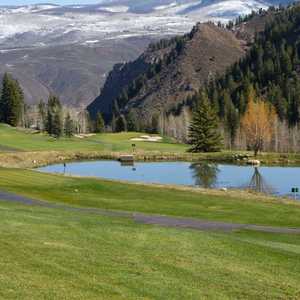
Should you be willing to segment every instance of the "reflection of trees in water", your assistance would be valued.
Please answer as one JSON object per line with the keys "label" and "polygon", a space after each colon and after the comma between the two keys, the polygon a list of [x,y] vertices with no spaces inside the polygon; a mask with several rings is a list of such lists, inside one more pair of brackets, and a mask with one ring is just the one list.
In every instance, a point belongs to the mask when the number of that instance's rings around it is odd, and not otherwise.
{"label": "reflection of trees in water", "polygon": [[270,194],[274,192],[274,190],[272,186],[268,184],[262,175],[257,167],[254,168],[254,173],[251,178],[248,188],[257,192],[266,193]]}
{"label": "reflection of trees in water", "polygon": [[190,166],[190,168],[193,172],[193,177],[195,180],[195,184],[201,186],[205,188],[210,188],[214,187],[217,181],[217,179],[219,171],[218,167],[216,164],[204,163],[195,163]]}

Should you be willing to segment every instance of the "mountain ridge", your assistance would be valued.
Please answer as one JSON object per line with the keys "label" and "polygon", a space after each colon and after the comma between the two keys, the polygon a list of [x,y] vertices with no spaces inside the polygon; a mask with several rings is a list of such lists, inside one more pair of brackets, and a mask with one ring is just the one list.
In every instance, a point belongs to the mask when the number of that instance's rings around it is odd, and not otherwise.
{"label": "mountain ridge", "polygon": [[[227,68],[244,56],[256,33],[262,31],[269,17],[267,12],[260,15],[256,15],[246,22],[242,22],[235,30],[229,30],[211,23],[198,23],[190,33],[172,42],[167,46],[153,50],[151,47],[136,60],[130,63],[119,65],[110,73],[99,97],[87,107],[93,118],[99,110],[104,116],[107,122],[111,121],[114,115],[126,114],[130,111],[134,113],[142,127],[150,126],[154,116],[163,114],[183,104],[188,98],[193,96],[208,81],[225,72]],[[157,68],[157,62],[159,66],[159,71],[149,76],[150,69]],[[134,94],[132,91],[134,86],[138,86]]]}
{"label": "mountain ridge", "polygon": [[[164,38],[183,34],[189,31],[197,21],[204,21],[209,19],[227,21],[239,14],[243,14],[260,7],[266,7],[275,1],[263,1],[227,0],[205,1],[199,9],[195,5],[199,4],[200,0],[181,0],[177,1],[167,0],[136,1],[130,0],[118,0],[114,1],[103,1],[99,4],[93,5],[77,5],[61,6],[44,3],[28,6],[8,6],[0,8],[0,21],[2,25],[0,29],[0,73],[9,72],[20,81],[23,88],[26,92],[26,99],[28,103],[33,104],[48,97],[49,93],[54,93],[60,96],[64,104],[78,107],[87,105],[94,100],[99,93],[108,72],[112,69],[114,64],[136,59],[145,49],[150,42]],[[190,12],[183,13],[188,7],[192,8]],[[52,59],[45,58],[46,53]],[[49,66],[48,71],[44,66]]]}

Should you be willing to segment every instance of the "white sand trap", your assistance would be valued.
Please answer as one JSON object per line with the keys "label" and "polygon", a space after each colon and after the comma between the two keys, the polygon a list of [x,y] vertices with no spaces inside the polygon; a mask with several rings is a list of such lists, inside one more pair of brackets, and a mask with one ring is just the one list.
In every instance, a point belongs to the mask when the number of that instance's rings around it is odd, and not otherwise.
{"label": "white sand trap", "polygon": [[163,138],[159,136],[155,136],[144,135],[142,136],[138,137],[140,138],[132,138],[131,141],[137,141],[152,142],[160,142],[162,139]]}
{"label": "white sand trap", "polygon": [[86,138],[91,137],[97,135],[95,134],[75,134],[77,135],[73,135],[77,138],[83,139]]}

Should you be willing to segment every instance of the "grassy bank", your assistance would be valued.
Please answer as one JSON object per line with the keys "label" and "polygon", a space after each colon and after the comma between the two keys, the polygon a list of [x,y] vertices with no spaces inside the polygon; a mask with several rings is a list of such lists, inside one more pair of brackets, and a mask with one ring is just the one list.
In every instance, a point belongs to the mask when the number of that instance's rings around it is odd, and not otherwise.
{"label": "grassy bank", "polygon": [[[132,144],[136,144],[134,155],[136,160],[144,161],[145,160],[180,160],[191,161],[208,160],[217,162],[236,163],[246,163],[235,159],[235,155],[248,155],[253,156],[252,152],[230,151],[225,151],[218,153],[203,153],[197,154],[187,153],[188,145],[180,144],[169,138],[164,138],[159,142],[151,142],[131,141],[135,138],[140,137],[143,133],[131,133],[99,134],[90,136],[83,138],[74,137],[70,139],[62,138],[57,140],[45,134],[32,131],[13,128],[7,125],[0,124],[0,166],[5,167],[12,167],[29,168],[64,161],[94,159],[116,159],[122,154],[133,154]],[[300,165],[300,154],[261,153],[257,158],[267,165]]]}
{"label": "grassy bank", "polygon": [[179,144],[168,138],[164,138],[161,142],[151,142],[131,141],[131,139],[140,137],[142,133],[129,132],[123,133],[108,133],[91,135],[84,138],[79,138],[77,137],[56,139],[46,134],[28,130],[14,128],[4,124],[0,124],[0,151],[6,152],[29,151],[27,152],[48,151],[94,151],[117,152],[132,152],[132,144],[136,144],[136,151],[149,151],[181,153],[186,151],[187,146],[183,144]]}
{"label": "grassy bank", "polygon": [[7,299],[177,299],[298,299],[300,280],[300,236],[295,236],[249,232],[238,232],[227,234],[202,232],[138,225],[125,219],[110,218],[44,208],[38,208],[7,204],[0,201],[0,254],[1,258],[0,285],[0,299]]}
{"label": "grassy bank", "polygon": [[171,188],[122,183],[90,178],[80,178],[46,174],[33,171],[1,168],[0,173],[0,190],[8,191],[38,199],[69,204],[70,205],[136,212],[184,217],[197,218],[230,222],[291,227],[300,227],[300,204],[292,201],[281,201],[277,199],[263,196],[248,194],[244,192],[228,192],[200,190],[194,190],[183,188]]}
{"label": "grassy bank", "polygon": [[73,151],[48,151],[26,152],[0,152],[0,167],[25,168],[34,168],[39,166],[43,166],[51,164],[72,161],[104,159],[115,160],[119,159],[120,156],[126,154],[133,154],[135,161],[193,161],[195,162],[200,161],[210,161],[222,163],[232,163],[236,162],[232,158],[232,153],[228,152],[220,153],[207,153],[195,154],[184,152],[172,152],[148,151],[140,150],[133,153],[132,151],[124,152],[93,151],[79,151],[75,150]]}

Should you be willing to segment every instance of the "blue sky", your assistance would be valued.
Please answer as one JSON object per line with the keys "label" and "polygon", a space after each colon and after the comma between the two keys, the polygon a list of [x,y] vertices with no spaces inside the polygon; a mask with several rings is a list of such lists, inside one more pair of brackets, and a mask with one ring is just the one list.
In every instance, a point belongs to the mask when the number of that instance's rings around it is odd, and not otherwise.
{"label": "blue sky", "polygon": [[43,3],[52,3],[64,5],[69,4],[83,4],[98,3],[101,1],[97,0],[51,0],[53,1],[49,0],[0,0],[0,5],[22,5],[26,4]]}

